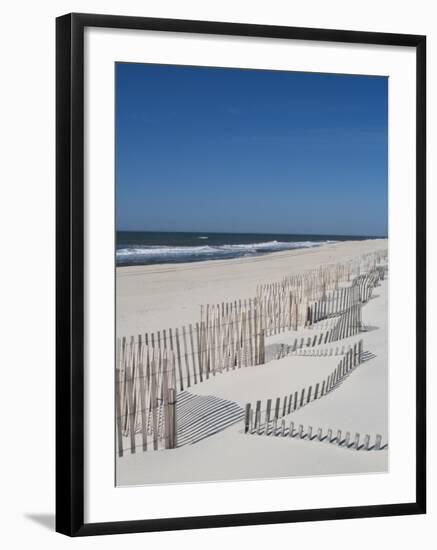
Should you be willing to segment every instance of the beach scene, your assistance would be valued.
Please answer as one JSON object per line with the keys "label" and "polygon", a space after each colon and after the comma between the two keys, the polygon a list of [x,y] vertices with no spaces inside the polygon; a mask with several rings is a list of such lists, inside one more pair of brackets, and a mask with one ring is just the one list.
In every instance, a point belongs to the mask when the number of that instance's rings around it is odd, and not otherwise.
{"label": "beach scene", "polygon": [[379,77],[116,63],[116,246],[114,252],[116,290],[114,451],[116,486],[125,486],[358,474],[389,471],[388,394],[388,312],[389,256],[387,192],[387,79]]}

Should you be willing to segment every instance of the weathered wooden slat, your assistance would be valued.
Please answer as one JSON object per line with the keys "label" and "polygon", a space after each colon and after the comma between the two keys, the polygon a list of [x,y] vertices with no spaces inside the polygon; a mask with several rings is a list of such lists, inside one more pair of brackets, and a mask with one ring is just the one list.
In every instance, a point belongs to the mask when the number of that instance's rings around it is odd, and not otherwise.
{"label": "weathered wooden slat", "polygon": [[[146,403],[146,389],[144,369],[143,365],[144,349],[141,349],[139,360],[138,369],[140,402],[141,422],[142,446],[143,451],[147,451],[147,426]],[[139,340],[141,348],[141,340]]]}
{"label": "weathered wooden slat", "polygon": [[120,382],[121,372],[117,367],[115,377],[115,392],[116,414],[116,422],[117,438],[118,456],[121,457],[123,456],[123,443],[121,411],[121,399]]}
{"label": "weathered wooden slat", "polygon": [[251,406],[250,403],[247,403],[245,409],[245,413],[244,428],[244,432],[246,435],[249,431],[249,423],[251,410]]}

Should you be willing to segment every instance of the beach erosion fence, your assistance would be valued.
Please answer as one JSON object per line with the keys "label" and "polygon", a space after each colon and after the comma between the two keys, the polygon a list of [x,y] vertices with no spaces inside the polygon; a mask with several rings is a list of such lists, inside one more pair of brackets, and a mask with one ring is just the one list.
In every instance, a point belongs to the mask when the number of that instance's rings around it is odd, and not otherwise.
{"label": "beach erosion fence", "polygon": [[321,355],[316,353],[317,348],[326,344],[334,343],[357,334],[363,330],[362,315],[362,304],[355,304],[343,313],[340,317],[336,319],[331,328],[316,333],[310,336],[305,337],[295,338],[293,344],[280,344],[275,354],[277,360],[290,355]]}
{"label": "beach erosion fence", "polygon": [[[123,456],[124,451],[171,449],[177,447],[177,394],[210,378],[239,368],[256,366],[266,363],[266,337],[283,332],[312,326],[324,319],[333,319],[333,325],[329,330],[306,339],[295,340],[294,346],[283,348],[288,355],[305,346],[314,346],[336,341],[361,331],[361,305],[369,300],[374,286],[384,277],[386,253],[379,251],[341,264],[329,264],[302,274],[286,278],[282,282],[259,286],[256,297],[232,302],[200,306],[200,321],[182,327],[118,339],[115,377],[116,395],[116,427],[118,455]],[[128,438],[129,445],[124,449],[123,438]]]}
{"label": "beach erosion fence", "polygon": [[319,428],[316,430],[311,426],[305,427],[300,423],[297,428],[292,420],[288,426],[283,419],[280,424],[273,425],[271,429],[256,435],[261,435],[296,439],[328,443],[342,448],[359,451],[381,451],[388,448],[388,443],[383,444],[381,435],[377,433],[373,439],[369,434],[365,434],[363,439],[361,439],[361,434],[356,431],[352,440],[351,431],[347,431]]}
{"label": "beach erosion fence", "polygon": [[248,403],[245,408],[244,429],[244,433],[252,433],[263,434],[272,430],[276,430],[277,426],[278,420],[290,414],[314,401],[323,397],[338,387],[350,373],[364,361],[363,346],[363,340],[361,339],[349,348],[334,370],[324,379],[314,384],[296,391],[292,391],[282,397],[278,397],[275,399],[267,399],[263,404],[261,400],[257,401],[255,405]]}
{"label": "beach erosion fence", "polygon": [[[273,335],[310,326],[322,320],[338,316],[346,312],[354,305],[365,303],[371,298],[373,289],[385,275],[385,267],[379,264],[387,259],[378,252],[375,257],[366,255],[362,261],[358,259],[344,264],[329,264],[307,272],[303,274],[284,278],[281,282],[258,285],[256,303],[262,312],[263,326],[267,337]],[[363,273],[364,268],[370,264],[368,272]]]}
{"label": "beach erosion fence", "polygon": [[123,437],[130,437],[130,452],[136,452],[136,434],[141,434],[143,450],[157,450],[177,447],[176,434],[176,394],[219,374],[244,367],[254,366],[265,362],[265,342],[264,331],[260,329],[259,311],[250,304],[236,304],[222,304],[218,306],[206,306],[201,314],[201,321],[192,325],[145,334],[118,341],[116,377],[116,406],[118,455],[123,456]]}

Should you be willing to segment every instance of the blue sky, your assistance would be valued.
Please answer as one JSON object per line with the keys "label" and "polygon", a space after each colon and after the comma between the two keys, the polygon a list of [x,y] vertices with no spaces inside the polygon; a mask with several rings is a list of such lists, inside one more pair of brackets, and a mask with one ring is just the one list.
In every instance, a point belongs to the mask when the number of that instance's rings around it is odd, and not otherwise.
{"label": "blue sky", "polygon": [[119,230],[234,232],[370,235],[387,235],[387,94],[388,80],[384,77],[339,75],[117,63],[116,68],[116,225]]}

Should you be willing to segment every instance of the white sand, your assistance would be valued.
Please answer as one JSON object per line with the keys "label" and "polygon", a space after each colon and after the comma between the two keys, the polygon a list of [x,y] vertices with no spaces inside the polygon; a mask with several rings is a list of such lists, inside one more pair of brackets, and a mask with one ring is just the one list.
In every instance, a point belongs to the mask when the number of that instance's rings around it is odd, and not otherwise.
{"label": "white sand", "polygon": [[316,383],[326,378],[337,366],[342,357],[313,358],[307,357],[291,356],[279,360],[275,360],[261,366],[242,368],[219,375],[191,388],[192,393],[200,395],[214,395],[218,397],[236,402],[243,408],[248,402],[254,403],[257,399],[264,401],[270,398],[284,397],[292,392],[298,391],[311,385],[314,387]]}
{"label": "white sand", "polygon": [[373,452],[356,451],[339,448],[334,445],[287,438],[247,435],[237,432],[235,426],[191,446],[185,446],[175,450],[140,453],[117,459],[117,469],[116,473],[117,485],[131,485],[255,479],[378,472],[387,471],[387,451]]}
{"label": "white sand", "polygon": [[[257,283],[278,281],[285,275],[302,271],[324,263],[341,260],[384,247],[387,241],[364,241],[331,245],[315,250],[302,250],[268,255],[261,258],[160,266],[121,268],[117,269],[119,334],[131,334],[181,325],[195,320],[199,314],[199,305],[253,296]],[[243,434],[243,422],[238,423],[195,444],[168,451],[128,453],[117,461],[117,485],[146,484],[360,473],[386,471],[388,466],[388,451],[355,451],[313,441]],[[346,346],[363,337],[365,350],[375,356],[362,364],[333,392],[288,416],[285,420],[308,426],[336,429],[370,435],[381,434],[387,442],[387,280],[374,290],[374,296],[363,309],[363,320],[372,330],[337,343]],[[192,394],[211,395],[230,400],[243,406],[248,402],[283,396],[320,381],[333,371],[342,357],[307,357],[291,356],[262,366],[243,368],[216,376],[192,388]],[[274,341],[286,340],[288,335],[278,335]]]}
{"label": "white sand", "polygon": [[199,319],[201,304],[212,304],[255,297],[257,284],[280,281],[284,276],[301,272],[324,264],[343,260],[386,247],[387,240],[351,241],[322,246],[317,248],[280,252],[257,257],[199,262],[194,263],[123,267],[116,268],[116,277],[117,335],[128,336],[185,325]]}

